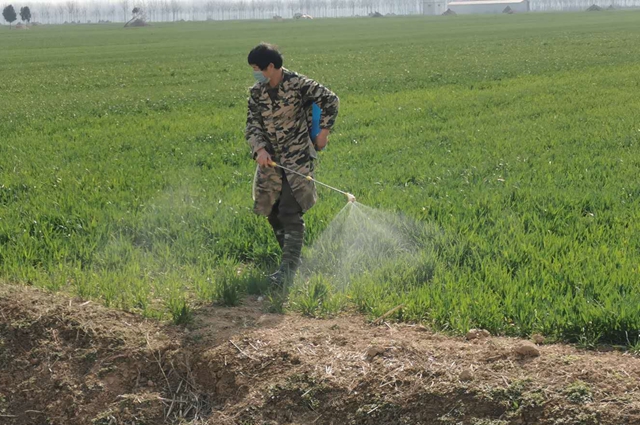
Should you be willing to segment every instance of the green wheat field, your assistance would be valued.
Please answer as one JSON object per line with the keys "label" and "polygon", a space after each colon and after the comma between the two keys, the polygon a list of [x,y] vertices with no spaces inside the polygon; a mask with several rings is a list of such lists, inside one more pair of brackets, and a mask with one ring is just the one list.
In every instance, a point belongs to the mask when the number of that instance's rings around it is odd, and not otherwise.
{"label": "green wheat field", "polygon": [[[456,334],[478,326],[499,334],[527,336],[536,331],[560,341],[638,346],[640,310],[640,12],[604,12],[455,17],[433,17],[156,24],[146,28],[122,29],[120,25],[40,26],[27,31],[0,30],[0,282],[60,290],[152,317],[187,323],[202,303],[239,304],[245,294],[266,294],[265,306],[320,316],[355,310],[374,318],[403,303],[392,319],[421,322]],[[285,56],[285,66],[323,82],[341,97],[340,115],[328,149],[320,154],[317,179],[355,194],[363,205],[390,213],[400,213],[433,230],[422,235],[420,255],[359,276],[343,291],[321,276],[295,283],[287,303],[273,302],[262,276],[276,267],[280,251],[265,218],[252,214],[251,183],[255,167],[244,139],[247,94],[253,78],[245,56],[261,40],[279,45]],[[319,187],[319,202],[306,216],[308,246],[317,240],[346,203],[342,196]]]}

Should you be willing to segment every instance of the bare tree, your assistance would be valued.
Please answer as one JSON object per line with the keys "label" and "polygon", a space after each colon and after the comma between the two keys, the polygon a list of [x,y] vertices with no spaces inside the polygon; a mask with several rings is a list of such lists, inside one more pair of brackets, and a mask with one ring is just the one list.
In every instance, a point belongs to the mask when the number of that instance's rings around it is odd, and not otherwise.
{"label": "bare tree", "polygon": [[195,0],[189,4],[190,20],[195,21],[198,19],[198,16],[200,12],[200,7],[199,3]]}
{"label": "bare tree", "polygon": [[271,5],[273,9],[275,15],[281,16],[284,12],[284,5],[282,0],[272,0]]}
{"label": "bare tree", "polygon": [[120,0],[119,3],[118,3],[123,14],[123,22],[127,23],[127,16],[129,12],[130,8],[129,4],[129,0]]}
{"label": "bare tree", "polygon": [[171,8],[170,4],[168,0],[160,0],[161,2],[162,20],[164,21],[168,21],[171,13]]}
{"label": "bare tree", "polygon": [[102,6],[100,3],[93,1],[90,6],[91,10],[91,15],[93,16],[94,22],[101,22]]}
{"label": "bare tree", "polygon": [[369,14],[369,11],[368,4],[367,0],[357,0],[357,5],[358,9],[362,11],[363,9],[365,14]]}
{"label": "bare tree", "polygon": [[209,20],[213,19],[213,15],[215,8],[215,4],[213,0],[210,0],[205,3],[203,7],[205,14],[205,20]]}
{"label": "bare tree", "polygon": [[148,12],[148,16],[150,21],[155,21],[157,20],[157,16],[156,16],[159,6],[158,0],[149,0],[146,5],[146,9]]}
{"label": "bare tree", "polygon": [[65,5],[61,3],[60,3],[53,8],[53,12],[54,16],[56,22],[60,23],[64,20],[65,10]]}
{"label": "bare tree", "polygon": [[328,0],[318,0],[317,4],[319,11],[319,15],[323,17],[327,17],[328,15],[328,10],[329,4],[330,4]]}
{"label": "bare tree", "polygon": [[175,23],[176,19],[179,15],[182,9],[181,3],[177,0],[170,0],[170,9],[172,13],[172,18]]}
{"label": "bare tree", "polygon": [[237,14],[238,19],[246,19],[246,17],[249,7],[248,0],[240,0],[236,3],[237,7],[238,15]]}
{"label": "bare tree", "polygon": [[225,19],[225,12],[226,14],[226,19],[231,19],[231,12],[233,8],[233,6],[230,2],[226,0],[223,0],[218,3],[220,12],[223,20]]}
{"label": "bare tree", "polygon": [[74,21],[75,15],[75,13],[77,6],[76,2],[72,0],[67,0],[65,4],[67,15],[67,20],[70,21]]}
{"label": "bare tree", "polygon": [[46,20],[46,23],[49,24],[51,23],[51,4],[47,3],[41,3],[40,6],[41,15],[43,20]]}
{"label": "bare tree", "polygon": [[355,11],[357,3],[357,0],[347,0],[348,5],[351,9],[351,16],[355,16]]}
{"label": "bare tree", "polygon": [[338,16],[339,2],[339,0],[330,0],[330,6],[333,12],[333,16],[336,17]]}
{"label": "bare tree", "polygon": [[257,4],[258,12],[261,19],[265,19],[266,16],[265,16],[267,12],[271,10],[272,12],[272,9],[266,0],[259,0]]}

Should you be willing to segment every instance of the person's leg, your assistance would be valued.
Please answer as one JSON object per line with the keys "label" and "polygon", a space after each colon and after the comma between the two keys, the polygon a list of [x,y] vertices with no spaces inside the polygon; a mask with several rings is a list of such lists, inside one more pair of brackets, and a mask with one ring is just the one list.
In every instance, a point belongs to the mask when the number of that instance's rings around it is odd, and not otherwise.
{"label": "person's leg", "polygon": [[284,245],[285,232],[283,224],[280,220],[279,215],[279,204],[280,200],[278,199],[271,212],[268,217],[268,220],[273,230],[274,234],[281,249],[283,249]]}
{"label": "person's leg", "polygon": [[304,240],[305,226],[302,210],[295,198],[286,177],[283,172],[283,180],[282,191],[278,207],[278,213],[277,217],[284,230],[283,252],[280,267],[276,275],[276,283],[281,284],[285,280],[290,281],[295,274],[301,263],[301,253]]}

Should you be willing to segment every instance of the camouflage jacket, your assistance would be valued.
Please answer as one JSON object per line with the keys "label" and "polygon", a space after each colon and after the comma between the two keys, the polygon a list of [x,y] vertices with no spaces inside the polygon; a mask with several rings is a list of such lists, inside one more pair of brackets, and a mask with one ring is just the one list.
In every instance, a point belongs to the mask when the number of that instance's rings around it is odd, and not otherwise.
{"label": "camouflage jacket", "polygon": [[[313,102],[323,110],[319,126],[323,129],[332,129],[338,114],[339,99],[333,92],[315,81],[283,68],[283,78],[278,87],[272,89],[268,83],[256,83],[250,90],[245,136],[252,150],[252,154],[255,159],[259,148],[265,148],[275,162],[305,175],[314,175],[316,151],[309,135]],[[278,168],[257,166],[254,182],[254,211],[261,215],[269,215],[282,190],[282,178],[280,173],[285,171]],[[317,197],[315,183],[293,173],[285,172],[295,197],[304,213],[315,204]]]}

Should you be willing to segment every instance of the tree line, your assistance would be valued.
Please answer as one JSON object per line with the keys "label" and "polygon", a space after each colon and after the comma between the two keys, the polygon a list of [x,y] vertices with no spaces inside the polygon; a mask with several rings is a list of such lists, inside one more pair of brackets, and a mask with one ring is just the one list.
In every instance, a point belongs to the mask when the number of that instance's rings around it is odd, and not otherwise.
{"label": "tree line", "polygon": [[130,19],[132,8],[137,7],[145,12],[145,18],[152,22],[190,20],[270,19],[275,16],[292,17],[298,12],[316,17],[338,17],[364,15],[377,11],[383,14],[409,15],[422,13],[422,0],[148,0],[140,1],[124,0],[108,1],[92,0],[88,3],[75,0],[67,0],[60,3],[40,2],[31,4],[35,21],[47,24],[64,23],[95,23],[111,21],[125,22]]}
{"label": "tree line", "polygon": [[[275,16],[290,18],[299,13],[320,17],[366,16],[374,12],[401,15],[421,14],[423,9],[423,0],[141,0],[90,0],[86,2],[75,0],[67,0],[57,3],[44,1],[33,3],[20,9],[20,15],[24,22],[36,21],[48,24],[75,23],[126,22],[131,18],[132,7],[144,11],[144,20],[158,22],[189,20],[194,21],[209,20],[270,19]],[[640,0],[530,0],[531,11],[580,10],[594,3],[605,7],[611,4],[617,8],[640,7]],[[11,24],[17,20],[17,12],[10,4],[3,9],[4,19]]]}

